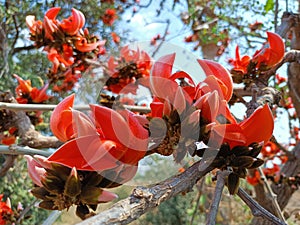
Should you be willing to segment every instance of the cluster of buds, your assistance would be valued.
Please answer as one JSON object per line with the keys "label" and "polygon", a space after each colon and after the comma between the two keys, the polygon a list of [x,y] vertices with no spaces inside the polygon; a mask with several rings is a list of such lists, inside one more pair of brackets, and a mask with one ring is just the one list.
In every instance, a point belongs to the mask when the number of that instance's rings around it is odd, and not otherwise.
{"label": "cluster of buds", "polygon": [[83,30],[85,23],[85,18],[82,12],[76,9],[72,8],[72,15],[68,18],[64,19],[60,22],[56,17],[60,11],[60,7],[55,7],[48,10],[45,15],[43,21],[35,20],[35,16],[30,15],[26,17],[26,23],[30,30],[31,40],[34,41],[37,48],[44,47],[44,51],[48,52],[48,59],[54,64],[48,74],[51,83],[55,83],[54,91],[66,91],[72,89],[74,85],[78,80],[82,71],[85,71],[90,65],[87,61],[87,59],[94,60],[100,55],[105,53],[104,45],[106,41],[101,41],[99,37],[90,34],[86,28]]}
{"label": "cluster of buds", "polygon": [[55,163],[48,163],[46,158],[38,156],[34,158],[30,156],[26,156],[29,174],[36,185],[31,191],[34,196],[42,200],[39,204],[39,207],[49,210],[60,210],[67,209],[73,205],[77,205],[76,213],[82,220],[94,214],[89,210],[91,209],[95,211],[98,204],[114,200],[117,196],[110,192],[103,190],[104,187],[117,186],[118,184],[107,182],[101,175],[94,171],[78,171],[75,167],[71,168]]}

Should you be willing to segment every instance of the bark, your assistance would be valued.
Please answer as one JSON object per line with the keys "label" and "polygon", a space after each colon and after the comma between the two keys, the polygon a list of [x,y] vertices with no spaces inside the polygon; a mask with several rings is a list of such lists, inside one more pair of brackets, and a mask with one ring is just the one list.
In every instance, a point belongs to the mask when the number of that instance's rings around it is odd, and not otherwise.
{"label": "bark", "polygon": [[201,162],[197,162],[192,166],[182,173],[173,177],[169,178],[164,181],[150,187],[138,187],[134,189],[132,194],[127,198],[116,203],[111,208],[96,215],[77,224],[78,225],[106,225],[127,224],[137,219],[142,215],[148,211],[156,207],[165,201],[179,194],[191,191],[196,182],[204,176],[213,169],[213,167],[207,166],[202,167]]}
{"label": "bark", "polygon": [[[272,188],[273,192],[277,195],[278,204],[282,210],[285,208],[296,189],[287,184],[275,185],[273,183]],[[281,173],[286,175],[286,177],[291,177],[299,174],[300,172],[300,143],[299,143],[292,152],[293,153],[295,157],[284,164],[283,169],[282,167]],[[264,188],[262,184],[259,184],[255,186],[256,199],[263,207],[269,211],[274,214],[276,212],[275,211],[271,203],[270,197],[266,195]],[[255,225],[272,225],[272,223],[266,220],[259,217],[255,217],[250,224]]]}
{"label": "bark", "polygon": [[[292,31],[293,33],[293,37],[291,41],[291,47],[290,56],[294,53],[294,57],[288,57],[286,54],[286,62],[289,62],[288,69],[288,77],[289,95],[291,96],[298,118],[300,118],[300,67],[299,60],[296,59],[299,52],[293,50],[300,50],[300,22],[298,14],[293,14],[285,13],[281,21],[281,25],[279,26],[277,31],[282,37],[286,36],[287,32]],[[281,174],[285,174],[287,178],[288,177],[292,177],[298,175],[300,172],[300,143],[298,143],[291,153],[296,157],[289,157],[288,163],[285,163],[281,171]],[[277,194],[277,200],[279,205],[282,210],[285,208],[292,196],[295,191],[296,190],[287,184],[275,185],[274,183],[272,186],[273,193]],[[256,200],[266,209],[275,215],[275,211],[272,205],[270,198],[266,193],[263,184],[259,184],[255,186]],[[261,218],[255,217],[251,222],[252,225],[272,225],[272,223],[266,220]],[[289,58],[292,61],[290,63]]]}
{"label": "bark", "polygon": [[[36,131],[29,118],[24,111],[20,111],[14,112],[10,110],[2,109],[0,111],[5,110],[5,113],[0,115],[10,115],[9,119],[5,118],[1,118],[1,124],[0,128],[6,130],[4,129],[15,126],[18,130],[18,135],[20,138],[20,145],[28,146],[34,148],[58,148],[62,143],[55,137],[44,136],[40,132]],[[17,103],[13,96],[9,92],[1,93],[0,98],[0,102],[8,102]]]}

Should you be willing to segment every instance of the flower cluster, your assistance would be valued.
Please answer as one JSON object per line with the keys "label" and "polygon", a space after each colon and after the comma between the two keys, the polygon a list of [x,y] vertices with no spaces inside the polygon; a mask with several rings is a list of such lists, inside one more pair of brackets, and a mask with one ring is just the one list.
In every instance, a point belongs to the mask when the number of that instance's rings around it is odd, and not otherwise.
{"label": "flower cluster", "polygon": [[1,194],[0,197],[0,225],[5,225],[10,223],[11,221],[12,216],[13,218],[13,209],[12,211],[10,201],[8,198],[6,202],[4,202],[2,201],[3,197],[3,194]]}
{"label": "flower cluster", "polygon": [[117,94],[122,93],[136,93],[137,88],[139,84],[147,86],[147,77],[149,77],[152,64],[150,56],[144,51],[140,51],[139,49],[135,50],[130,49],[129,46],[126,46],[121,49],[119,59],[111,56],[108,61],[107,66],[108,68],[106,72],[108,78],[106,82],[106,88],[110,91]]}
{"label": "flower cluster", "polygon": [[119,110],[118,112],[108,108],[96,105],[90,105],[91,115],[89,116],[72,108],[75,96],[71,95],[62,101],[55,109],[50,119],[51,129],[53,133],[57,138],[66,143],[56,150],[49,158],[42,158],[37,156],[34,158],[27,156],[29,174],[34,182],[38,187],[33,189],[32,192],[35,196],[43,200],[40,204],[40,207],[53,210],[56,209],[61,210],[69,207],[74,204],[77,205],[77,215],[83,219],[91,215],[89,209],[95,210],[98,203],[105,202],[113,200],[116,196],[109,192],[103,190],[103,188],[111,188],[121,185],[131,179],[135,174],[137,170],[139,160],[145,156],[148,144],[148,131],[141,126],[148,120],[126,110]]}
{"label": "flower cluster", "polygon": [[56,17],[60,11],[60,7],[55,7],[48,10],[45,15],[43,21],[35,20],[35,16],[30,15],[26,17],[26,23],[30,31],[31,36],[30,39],[35,42],[36,47],[41,47],[43,46],[48,55],[48,59],[52,62],[53,66],[49,72],[48,76],[51,82],[55,84],[53,90],[58,92],[70,90],[79,79],[82,71],[84,71],[89,67],[89,63],[86,62],[87,59],[92,60],[96,59],[100,55],[105,53],[104,44],[106,43],[98,37],[90,34],[86,28],[83,30],[85,23],[85,18],[82,12],[76,9],[72,8],[72,15],[69,17],[60,21]]}
{"label": "flower cluster", "polygon": [[[246,168],[256,168],[264,162],[257,157],[262,147],[260,143],[266,143],[270,138],[272,134],[274,125],[273,117],[268,105],[261,106],[248,118],[243,121],[238,123],[230,112],[228,106],[228,102],[231,98],[233,90],[233,86],[231,77],[228,71],[223,67],[215,62],[207,60],[197,60],[204,71],[206,76],[205,80],[196,85],[193,80],[188,74],[183,71],[172,73],[172,68],[175,58],[175,54],[162,57],[154,64],[150,81],[150,86],[154,99],[150,106],[152,115],[148,128],[150,135],[151,151],[164,155],[169,155],[173,154],[175,161],[180,162],[188,152],[192,156],[197,155],[201,157],[209,157],[212,164],[221,169],[229,166],[233,168],[233,173],[229,175],[233,183],[228,185],[231,194],[236,192],[238,185],[238,178],[246,178]],[[259,136],[256,131],[260,131]]]}
{"label": "flower cluster", "polygon": [[111,8],[107,9],[106,9],[104,14],[101,18],[103,22],[105,25],[112,26],[114,22],[118,17],[116,13],[116,10],[114,9],[109,9]]}
{"label": "flower cluster", "polygon": [[261,49],[256,51],[252,57],[245,55],[241,57],[239,51],[239,46],[236,47],[236,59],[230,59],[229,62],[233,67],[231,71],[233,75],[234,83],[240,83],[246,78],[250,75],[250,78],[256,78],[256,75],[260,73],[260,71],[264,71],[272,67],[281,61],[284,55],[285,47],[284,43],[282,39],[277,33],[267,32],[268,40]]}
{"label": "flower cluster", "polygon": [[50,97],[51,96],[47,95],[48,84],[46,84],[41,88],[40,89],[31,86],[31,81],[29,80],[24,80],[20,77],[18,75],[14,74],[14,76],[17,80],[19,84],[16,88],[15,90],[16,94],[16,99],[20,104],[35,103],[43,103],[49,99]]}
{"label": "flower cluster", "polygon": [[7,198],[5,202],[3,200],[3,194],[0,194],[0,225],[15,225],[18,220],[20,216],[20,214],[23,209],[22,204],[20,203],[18,203],[18,205],[16,209],[12,209],[10,198]]}
{"label": "flower cluster", "polygon": [[[196,85],[192,79],[187,73],[180,71],[172,74],[172,67],[175,57],[175,53],[161,58],[154,64],[150,84],[151,89],[155,97],[151,104],[152,116],[169,120],[170,124],[174,128],[174,124],[178,123],[178,127],[181,131],[179,135],[185,135],[182,131],[190,131],[191,127],[185,129],[185,123],[194,125],[196,129],[200,126],[200,132],[195,141],[202,141],[206,144],[218,146],[219,144],[226,143],[232,148],[236,146],[247,146],[254,142],[268,141],[271,136],[273,129],[273,117],[268,105],[259,108],[248,118],[242,122],[238,123],[230,112],[227,103],[231,97],[233,89],[231,77],[227,70],[216,62],[205,60],[198,60],[199,64],[203,69],[206,75],[205,80]],[[255,130],[251,128],[256,123],[256,129],[262,130],[261,135],[257,135]],[[150,132],[152,127],[150,122]],[[173,131],[173,135],[178,132]],[[210,138],[213,142],[209,143]],[[187,132],[190,133],[195,134],[195,132]],[[176,81],[179,80],[179,85]]]}

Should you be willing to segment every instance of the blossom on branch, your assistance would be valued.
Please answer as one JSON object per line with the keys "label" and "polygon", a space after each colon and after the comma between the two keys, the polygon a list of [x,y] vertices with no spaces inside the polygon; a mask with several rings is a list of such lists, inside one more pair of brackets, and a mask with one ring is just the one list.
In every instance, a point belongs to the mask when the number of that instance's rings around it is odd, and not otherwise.
{"label": "blossom on branch", "polygon": [[117,94],[122,93],[124,94],[129,93],[136,93],[137,88],[139,84],[146,86],[148,85],[147,78],[149,77],[151,68],[152,66],[152,62],[150,56],[144,51],[139,49],[135,50],[130,49],[129,46],[126,46],[121,49],[119,58],[110,57],[107,63],[108,68],[105,72],[109,78],[106,82],[106,86],[107,90]]}
{"label": "blossom on branch", "polygon": [[15,90],[17,95],[16,100],[19,101],[17,102],[22,104],[31,103],[41,103],[46,101],[51,97],[47,95],[46,92],[48,88],[48,84],[44,85],[41,89],[37,89],[36,87],[32,87],[31,85],[31,81],[29,80],[24,80],[20,77],[18,75],[14,74],[13,76],[17,79],[19,84],[16,88]]}

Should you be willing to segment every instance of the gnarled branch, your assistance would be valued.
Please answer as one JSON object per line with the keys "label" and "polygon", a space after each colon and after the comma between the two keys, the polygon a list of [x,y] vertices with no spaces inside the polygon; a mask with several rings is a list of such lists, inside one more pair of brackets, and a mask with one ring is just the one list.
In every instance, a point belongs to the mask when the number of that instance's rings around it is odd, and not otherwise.
{"label": "gnarled branch", "polygon": [[138,218],[143,214],[152,209],[156,207],[163,202],[183,192],[191,191],[196,182],[204,176],[214,168],[208,165],[203,167],[205,163],[197,162],[182,173],[167,179],[155,185],[148,187],[138,187],[134,189],[132,193],[129,197],[114,204],[111,208],[96,215],[77,224],[78,225],[104,225],[127,224]]}

